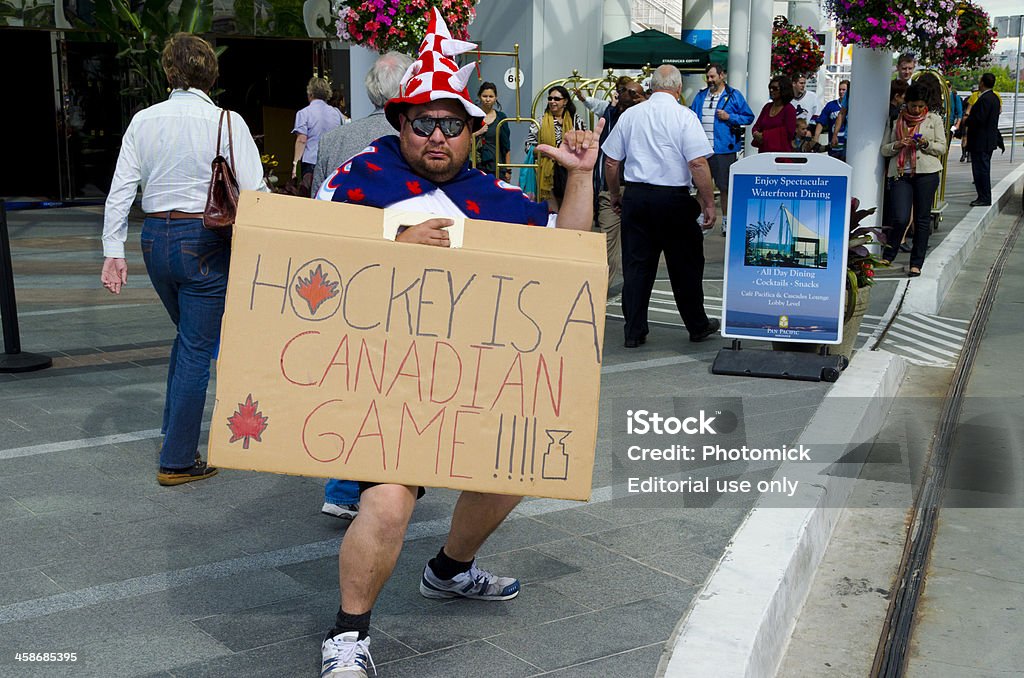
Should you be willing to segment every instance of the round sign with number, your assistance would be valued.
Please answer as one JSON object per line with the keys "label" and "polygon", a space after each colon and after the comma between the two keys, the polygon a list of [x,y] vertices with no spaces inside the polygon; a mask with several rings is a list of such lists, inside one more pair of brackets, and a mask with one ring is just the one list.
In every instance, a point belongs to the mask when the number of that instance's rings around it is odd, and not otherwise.
{"label": "round sign with number", "polygon": [[514,68],[509,68],[505,73],[503,78],[505,86],[512,90],[514,90],[522,86],[524,79],[524,73],[520,70],[518,71]]}

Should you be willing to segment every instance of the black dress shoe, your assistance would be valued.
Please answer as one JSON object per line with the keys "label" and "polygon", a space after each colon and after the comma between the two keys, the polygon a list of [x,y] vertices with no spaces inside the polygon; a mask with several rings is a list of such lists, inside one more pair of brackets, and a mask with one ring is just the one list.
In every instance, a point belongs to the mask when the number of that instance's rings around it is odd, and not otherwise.
{"label": "black dress shoe", "polygon": [[690,334],[690,342],[700,342],[706,339],[718,331],[721,325],[720,321],[716,318],[710,319],[706,328],[700,332]]}
{"label": "black dress shoe", "polygon": [[979,200],[975,200],[970,203],[971,208],[972,207],[983,206],[990,206],[992,202],[988,202]]}
{"label": "black dress shoe", "polygon": [[646,343],[646,337],[641,337],[639,338],[629,338],[625,339],[624,344],[624,348],[635,348]]}

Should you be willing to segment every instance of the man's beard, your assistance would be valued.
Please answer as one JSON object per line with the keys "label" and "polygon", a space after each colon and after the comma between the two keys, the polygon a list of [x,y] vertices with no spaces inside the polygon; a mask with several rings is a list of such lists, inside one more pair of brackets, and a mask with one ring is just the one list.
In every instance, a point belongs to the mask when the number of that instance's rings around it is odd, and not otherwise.
{"label": "man's beard", "polygon": [[403,148],[403,155],[414,172],[436,184],[449,181],[458,173],[468,157],[457,158],[449,146],[446,150],[448,154],[447,160],[430,160],[418,154],[412,149]]}

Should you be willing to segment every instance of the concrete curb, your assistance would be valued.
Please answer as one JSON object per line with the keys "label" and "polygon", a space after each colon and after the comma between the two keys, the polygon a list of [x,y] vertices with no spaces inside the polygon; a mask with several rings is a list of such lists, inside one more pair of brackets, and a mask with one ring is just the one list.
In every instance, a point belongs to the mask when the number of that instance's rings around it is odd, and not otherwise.
{"label": "concrete curb", "polygon": [[[672,678],[711,676],[718,678],[766,678],[775,676],[794,626],[833,531],[862,463],[845,463],[841,477],[824,471],[844,454],[876,435],[905,375],[906,363],[898,356],[882,351],[858,350],[840,381],[832,388],[799,439],[813,450],[815,443],[826,445],[834,457],[821,463],[782,466],[776,476],[800,480],[799,508],[769,508],[759,503],[746,518],[698,596],[669,641],[657,675]],[[996,199],[991,207],[972,209],[930,254],[921,275],[897,291],[881,326],[897,311],[936,314],[951,286],[999,210],[1024,188],[1024,165],[1003,178],[992,191]],[[873,334],[867,345],[872,346],[879,338]]]}
{"label": "concrete curb", "polygon": [[989,224],[999,213],[1002,207],[1024,188],[1024,166],[1020,166],[993,187],[993,195],[997,196],[992,206],[972,208],[966,215],[928,256],[920,276],[912,281],[904,300],[903,311],[936,315],[947,293],[961,269],[976,248]]}
{"label": "concrete curb", "polygon": [[883,351],[857,353],[842,377],[830,391],[798,440],[814,450],[817,443],[831,458],[823,460],[818,452],[813,464],[786,464],[774,476],[800,480],[798,493],[788,502],[804,508],[767,508],[760,503],[749,514],[670,641],[657,675],[672,678],[711,676],[718,678],[757,678],[774,676],[819,564],[862,463],[845,463],[843,476],[830,475],[826,471],[845,454],[878,433],[906,372],[906,364],[899,356]]}

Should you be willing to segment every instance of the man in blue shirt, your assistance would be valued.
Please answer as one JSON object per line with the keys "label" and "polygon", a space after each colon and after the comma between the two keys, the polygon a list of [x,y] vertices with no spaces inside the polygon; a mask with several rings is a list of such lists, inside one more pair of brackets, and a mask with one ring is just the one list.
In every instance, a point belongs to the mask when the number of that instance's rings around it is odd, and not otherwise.
{"label": "man in blue shirt", "polygon": [[737,160],[737,152],[743,148],[743,126],[753,122],[754,115],[740,92],[726,84],[724,67],[719,64],[709,64],[706,68],[706,81],[709,86],[697,93],[690,107],[697,114],[715,154],[707,159],[714,183],[720,193],[722,216],[722,234],[724,237],[727,224],[729,173],[729,168]]}
{"label": "man in blue shirt", "polygon": [[832,144],[834,127],[838,116],[843,109],[844,103],[850,84],[850,80],[842,80],[839,84],[838,97],[826,104],[817,118],[813,136],[814,141],[818,140],[824,131],[830,141],[829,150],[829,155],[845,162],[846,158],[846,116],[843,116],[838,132],[835,136],[837,140],[837,144]]}

